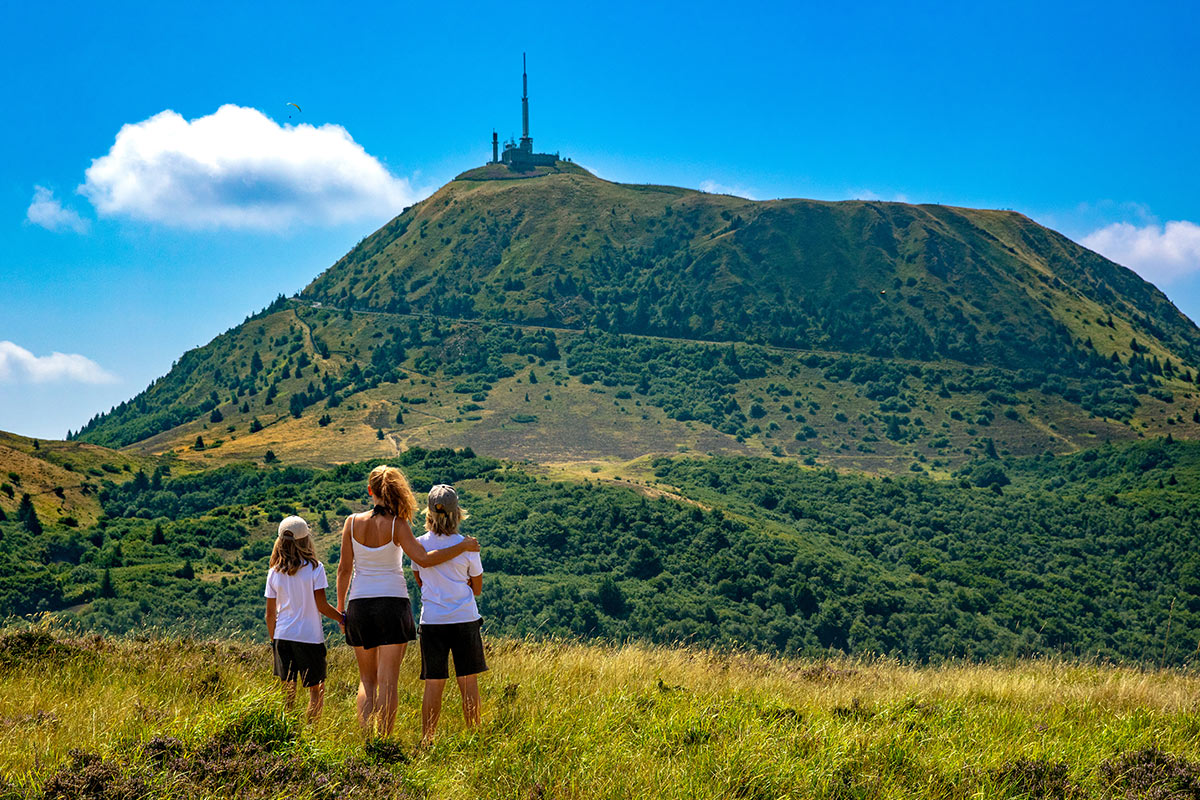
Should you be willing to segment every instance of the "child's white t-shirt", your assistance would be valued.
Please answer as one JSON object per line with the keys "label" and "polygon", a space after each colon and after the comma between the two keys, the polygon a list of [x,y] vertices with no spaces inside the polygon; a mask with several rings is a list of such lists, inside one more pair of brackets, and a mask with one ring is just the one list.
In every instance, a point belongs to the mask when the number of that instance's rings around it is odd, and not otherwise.
{"label": "child's white t-shirt", "polygon": [[306,643],[324,643],[325,638],[314,595],[315,591],[327,588],[328,582],[323,564],[319,563],[315,566],[304,564],[293,575],[288,575],[271,568],[268,573],[264,597],[276,599],[276,616],[275,639]]}
{"label": "child's white t-shirt", "polygon": [[[413,565],[414,572],[419,572],[421,580],[421,624],[451,624],[476,621],[481,618],[476,603],[475,596],[467,579],[484,574],[479,552],[465,552],[448,561],[433,567],[420,567]],[[428,532],[417,539],[427,551],[452,547],[462,541],[464,537],[459,534],[444,536]]]}

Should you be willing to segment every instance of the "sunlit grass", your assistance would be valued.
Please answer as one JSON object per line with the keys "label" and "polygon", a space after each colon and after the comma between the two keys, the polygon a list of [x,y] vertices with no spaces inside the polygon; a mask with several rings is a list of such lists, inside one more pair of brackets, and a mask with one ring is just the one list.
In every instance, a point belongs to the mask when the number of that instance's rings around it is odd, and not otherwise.
{"label": "sunlit grass", "polygon": [[[0,642],[0,796],[40,796],[47,778],[69,763],[72,748],[101,754],[153,796],[364,796],[625,798],[630,797],[1103,797],[1106,785],[1100,765],[1120,754],[1152,748],[1194,761],[1200,758],[1200,679],[1187,673],[1044,661],[985,666],[962,664],[921,668],[886,662],[780,660],[752,654],[634,646],[597,646],[571,642],[491,641],[483,684],[483,729],[465,731],[452,682],[447,690],[441,735],[432,749],[418,750],[420,691],[415,650],[404,660],[396,742],[365,747],[354,718],[355,667],[348,647],[332,646],[325,716],[314,726],[283,711],[265,648],[236,642],[17,636],[10,630]],[[268,773],[204,779],[163,768],[145,747],[154,737],[174,737],[187,756],[218,744],[255,747]],[[237,750],[212,769],[240,769]],[[390,781],[382,794],[366,790],[382,774]]]}

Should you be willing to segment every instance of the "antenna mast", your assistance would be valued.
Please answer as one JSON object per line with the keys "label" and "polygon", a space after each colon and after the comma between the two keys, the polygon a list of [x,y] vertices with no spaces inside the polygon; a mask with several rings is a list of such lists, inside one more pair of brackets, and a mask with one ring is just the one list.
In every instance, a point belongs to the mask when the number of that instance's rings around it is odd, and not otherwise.
{"label": "antenna mast", "polygon": [[522,133],[521,142],[522,148],[531,151],[532,147],[529,132],[529,123],[526,64],[526,54],[523,52],[523,72],[522,81],[523,85],[522,108]]}

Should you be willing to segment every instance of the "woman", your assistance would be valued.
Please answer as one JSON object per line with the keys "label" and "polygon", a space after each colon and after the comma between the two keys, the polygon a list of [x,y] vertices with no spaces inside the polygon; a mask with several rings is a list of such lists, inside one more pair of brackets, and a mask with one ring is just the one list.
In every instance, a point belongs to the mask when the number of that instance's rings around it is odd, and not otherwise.
{"label": "woman", "polygon": [[370,472],[367,489],[375,505],[373,510],[346,518],[337,573],[337,608],[347,616],[344,628],[348,644],[353,645],[361,679],[357,699],[358,721],[367,732],[374,718],[378,734],[387,736],[392,732],[398,701],[398,673],[408,642],[417,638],[401,560],[402,550],[419,567],[433,567],[466,552],[480,550],[477,540],[468,537],[455,546],[429,554],[414,537],[410,524],[417,505],[406,477],[394,467],[378,466]]}

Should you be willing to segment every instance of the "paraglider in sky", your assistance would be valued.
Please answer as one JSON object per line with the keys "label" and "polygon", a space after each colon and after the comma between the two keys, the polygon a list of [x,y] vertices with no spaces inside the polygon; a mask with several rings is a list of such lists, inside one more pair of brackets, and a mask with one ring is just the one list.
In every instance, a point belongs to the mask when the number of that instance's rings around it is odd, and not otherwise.
{"label": "paraglider in sky", "polygon": [[[296,111],[302,113],[302,110],[298,104],[289,101],[286,105],[294,107]],[[289,120],[291,116],[289,113]]]}

